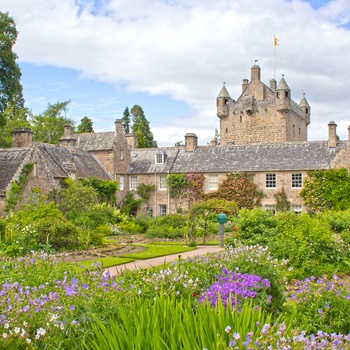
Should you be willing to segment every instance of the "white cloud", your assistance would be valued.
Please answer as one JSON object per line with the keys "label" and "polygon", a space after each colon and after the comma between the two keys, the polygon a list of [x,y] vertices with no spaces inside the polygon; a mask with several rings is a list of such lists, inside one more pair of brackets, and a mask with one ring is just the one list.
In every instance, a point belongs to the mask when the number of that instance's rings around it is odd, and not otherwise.
{"label": "white cloud", "polygon": [[20,35],[15,49],[21,60],[37,64],[45,64],[78,70],[83,76],[115,84],[122,84],[126,91],[168,95],[189,105],[194,114],[189,116],[183,115],[166,121],[167,111],[164,109],[162,129],[151,125],[159,144],[177,142],[187,132],[198,133],[200,143],[211,139],[218,124],[215,114],[215,99],[224,81],[232,97],[239,98],[242,78],[250,78],[250,66],[256,58],[262,69],[262,80],[267,84],[273,76],[273,35],[278,36],[280,45],[276,49],[277,81],[284,72],[295,102],[299,102],[304,91],[312,109],[311,123],[309,130],[309,139],[325,139],[327,135],[327,123],[331,120],[338,122],[338,132],[342,138],[347,138],[347,131],[344,125],[350,124],[346,109],[350,85],[350,72],[348,65],[350,58],[350,32],[348,26],[350,22],[350,5],[348,0],[334,0],[317,10],[313,9],[309,3],[299,0],[177,0],[112,0],[108,1],[40,0],[18,0],[14,1],[0,0],[1,11],[9,11],[14,18]]}

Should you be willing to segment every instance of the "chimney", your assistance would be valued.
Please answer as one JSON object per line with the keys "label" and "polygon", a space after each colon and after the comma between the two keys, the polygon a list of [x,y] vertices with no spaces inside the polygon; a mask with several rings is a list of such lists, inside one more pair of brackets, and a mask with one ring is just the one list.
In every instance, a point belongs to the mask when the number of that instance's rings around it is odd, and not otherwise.
{"label": "chimney", "polygon": [[337,125],[334,121],[330,121],[328,125],[328,147],[336,147],[337,143],[337,139],[336,130]]}
{"label": "chimney", "polygon": [[32,144],[32,134],[33,134],[30,128],[15,128],[12,133],[12,143],[11,147],[30,147]]}
{"label": "chimney", "polygon": [[270,80],[270,87],[274,92],[277,88],[277,83],[276,78],[275,80],[274,78]]}
{"label": "chimney", "polygon": [[137,135],[129,133],[125,135],[129,148],[130,149],[132,150],[137,148],[138,144],[138,139]]}
{"label": "chimney", "polygon": [[198,138],[196,134],[192,133],[187,133],[185,136],[185,151],[192,152],[197,148],[198,144]]}
{"label": "chimney", "polygon": [[252,82],[259,81],[260,81],[261,77],[261,70],[259,66],[255,64],[251,68],[251,80]]}
{"label": "chimney", "polygon": [[217,146],[217,140],[213,139],[209,142],[211,143],[208,145],[212,147]]}
{"label": "chimney", "polygon": [[64,127],[64,137],[68,137],[68,139],[71,135],[71,125],[69,124],[65,124]]}
{"label": "chimney", "polygon": [[115,131],[117,135],[123,133],[122,121],[121,119],[117,119],[115,122]]}
{"label": "chimney", "polygon": [[242,84],[242,94],[248,86],[249,85],[248,80],[249,79],[243,79]]}

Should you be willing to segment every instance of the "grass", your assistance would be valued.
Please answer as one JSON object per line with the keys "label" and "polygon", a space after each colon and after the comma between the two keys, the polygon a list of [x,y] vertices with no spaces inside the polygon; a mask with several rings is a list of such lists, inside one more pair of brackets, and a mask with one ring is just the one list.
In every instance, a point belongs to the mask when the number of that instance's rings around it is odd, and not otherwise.
{"label": "grass", "polygon": [[163,244],[164,245],[152,244],[138,244],[138,246],[141,246],[146,248],[146,250],[140,252],[134,253],[130,253],[121,255],[121,257],[126,258],[131,258],[139,260],[144,260],[157,257],[180,253],[193,250],[196,248],[191,247],[175,245]]}
{"label": "grass", "polygon": [[[189,244],[187,243],[189,242],[181,241],[156,241],[158,242],[153,242],[152,245],[166,245],[181,246]],[[219,245],[219,240],[207,240],[205,244],[206,245]],[[203,239],[197,239],[197,246],[199,246],[203,245],[202,240]]]}
{"label": "grass", "polygon": [[87,260],[86,260],[79,262],[79,264],[85,267],[89,267],[92,265],[90,264],[95,264],[99,262],[103,268],[107,268],[113,266],[119,265],[131,262],[135,260],[134,258],[118,257],[106,257],[102,258],[98,258]]}

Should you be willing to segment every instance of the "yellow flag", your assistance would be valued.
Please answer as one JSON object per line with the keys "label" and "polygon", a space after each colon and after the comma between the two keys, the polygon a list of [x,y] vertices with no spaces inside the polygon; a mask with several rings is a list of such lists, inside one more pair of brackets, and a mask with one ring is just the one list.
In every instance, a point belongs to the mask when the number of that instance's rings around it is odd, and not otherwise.
{"label": "yellow flag", "polygon": [[276,37],[274,37],[274,46],[278,46],[279,44],[278,43],[279,39]]}

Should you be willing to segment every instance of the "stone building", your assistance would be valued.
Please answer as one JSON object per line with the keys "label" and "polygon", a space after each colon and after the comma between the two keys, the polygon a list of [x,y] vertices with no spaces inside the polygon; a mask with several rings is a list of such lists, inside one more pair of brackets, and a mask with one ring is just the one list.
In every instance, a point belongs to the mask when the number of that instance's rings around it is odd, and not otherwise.
{"label": "stone building", "polygon": [[178,209],[187,207],[186,200],[179,202],[170,197],[167,185],[167,176],[172,173],[184,173],[203,174],[205,179],[204,192],[214,192],[230,172],[245,172],[250,174],[258,187],[264,194],[261,205],[268,210],[274,209],[276,202],[274,195],[283,190],[286,194],[294,211],[299,212],[306,209],[298,194],[303,185],[308,170],[327,169],[344,167],[350,169],[350,130],[348,140],[341,141],[337,139],[335,121],[328,124],[329,136],[327,141],[307,141],[307,128],[310,122],[311,109],[304,95],[299,104],[293,101],[291,91],[284,77],[278,83],[271,79],[269,87],[260,81],[260,66],[254,65],[251,69],[251,80],[243,79],[242,92],[236,102],[230,96],[224,84],[216,100],[218,117],[220,121],[220,145],[212,141],[209,145],[199,146],[197,135],[189,132],[185,136],[185,144],[180,146],[138,149],[135,135],[123,133],[121,120],[116,120],[114,131],[88,134],[71,134],[70,125],[65,126],[64,134],[57,146],[32,142],[32,135],[29,129],[14,130],[12,147],[8,149],[0,149],[0,216],[3,211],[5,199],[13,181],[17,179],[24,165],[32,162],[34,166],[24,193],[24,199],[31,197],[34,187],[46,192],[60,186],[60,179],[67,177],[80,178],[96,176],[102,179],[114,179],[120,184],[117,193],[117,204],[120,205],[129,191],[136,193],[137,186],[142,184],[154,185],[156,189],[142,209],[146,210],[154,216],[175,213]]}

